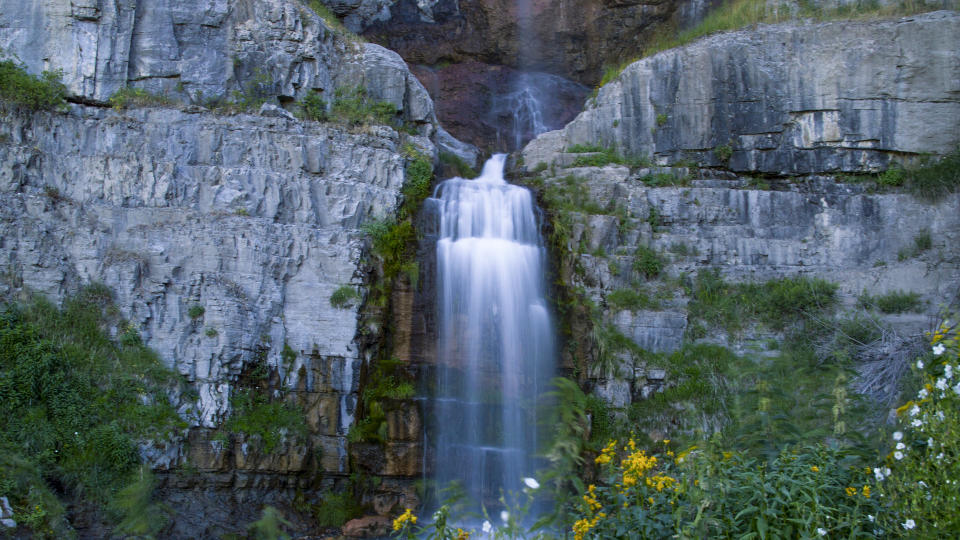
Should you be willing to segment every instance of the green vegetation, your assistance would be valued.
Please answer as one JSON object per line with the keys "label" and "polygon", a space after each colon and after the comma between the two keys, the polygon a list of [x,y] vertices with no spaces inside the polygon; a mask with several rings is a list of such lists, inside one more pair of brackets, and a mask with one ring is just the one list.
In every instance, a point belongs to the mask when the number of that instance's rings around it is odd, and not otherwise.
{"label": "green vegetation", "polygon": [[679,175],[672,172],[660,172],[658,173],[648,174],[639,179],[640,181],[652,187],[679,186],[684,186],[689,185],[691,178],[687,175]]}
{"label": "green vegetation", "polygon": [[[63,519],[63,506],[55,493],[68,499],[80,498],[98,507],[106,504],[128,483],[139,462],[137,443],[150,439],[167,439],[186,427],[167,399],[167,389],[180,385],[180,378],[161,364],[156,355],[141,344],[135,328],[119,319],[110,291],[102,285],[91,285],[64,301],[61,310],[39,297],[5,306],[0,314],[0,490],[14,506],[17,521],[28,525],[38,536],[70,536]],[[107,329],[111,327],[122,329],[116,341],[110,339]]]}
{"label": "green vegetation", "polygon": [[638,273],[642,274],[646,279],[652,279],[658,277],[665,266],[666,262],[660,254],[648,246],[639,245],[634,253],[633,270]]}
{"label": "green vegetation", "polygon": [[714,148],[713,152],[715,157],[724,165],[728,165],[733,153],[733,149],[729,144],[725,144]]}
{"label": "green vegetation", "polygon": [[867,309],[876,309],[884,313],[893,314],[920,310],[922,306],[920,295],[914,292],[909,292],[899,290],[880,295],[871,295],[865,292],[858,299],[858,306]]}
{"label": "green vegetation", "polygon": [[60,72],[45,71],[38,77],[30,74],[22,67],[11,60],[2,60],[0,64],[0,108],[14,107],[37,111],[41,110],[62,111],[66,109],[67,88],[62,84]]}
{"label": "green vegetation", "polygon": [[696,277],[691,302],[687,311],[711,326],[719,326],[730,332],[738,332],[747,322],[758,322],[779,331],[804,317],[823,312],[835,304],[837,286],[823,280],[803,277],[790,277],[759,283],[727,283],[716,270],[700,271]]}
{"label": "green vegetation", "polygon": [[344,309],[350,306],[361,297],[355,288],[355,287],[348,285],[341,285],[330,295],[330,305],[335,308],[340,309]]}
{"label": "green vegetation", "polygon": [[159,94],[150,93],[141,88],[125,87],[116,92],[109,98],[109,102],[114,109],[119,110],[134,107],[157,107],[168,106],[176,102],[172,98]]}
{"label": "green vegetation", "polygon": [[903,248],[898,253],[898,260],[903,261],[913,257],[915,257],[932,248],[932,237],[929,229],[922,229],[914,239],[914,245],[910,248]]}
{"label": "green vegetation", "polygon": [[[451,168],[457,176],[468,179],[476,178],[478,174],[475,169],[468,164],[460,157],[450,152],[445,151],[441,151],[439,155],[439,159],[441,163]],[[544,171],[547,167],[546,163],[541,163],[542,167],[535,171],[537,173]]]}
{"label": "green vegetation", "polygon": [[353,442],[370,442],[385,443],[387,438],[387,424],[386,415],[390,407],[395,406],[395,401],[409,399],[415,395],[415,389],[412,377],[404,363],[394,358],[379,360],[373,364],[366,376],[361,393],[362,404],[364,413],[362,418],[352,425],[348,434],[349,440]]}
{"label": "green vegetation", "polygon": [[661,127],[665,125],[667,123],[668,119],[668,115],[665,113],[658,113],[656,116],[656,123],[657,127]]}
{"label": "green vegetation", "polygon": [[208,338],[212,338],[217,337],[219,333],[217,329],[213,327],[207,327],[204,333]]}
{"label": "green vegetation", "polygon": [[300,110],[303,118],[312,121],[326,121],[328,117],[326,101],[322,98],[320,93],[315,90],[311,90],[300,102]]}
{"label": "green vegetation", "polygon": [[320,0],[304,0],[305,4],[317,15],[338,35],[343,38],[352,43],[362,42],[364,40],[347,29],[335,14]]}
{"label": "green vegetation", "polygon": [[627,166],[633,168],[643,167],[649,165],[649,161],[645,158],[641,157],[637,158],[629,158],[621,155],[615,149],[604,147],[597,145],[589,145],[577,144],[569,147],[564,151],[567,153],[590,154],[577,157],[574,161],[571,166],[576,167],[599,167],[611,164],[618,164]]}
{"label": "green vegetation", "polygon": [[400,209],[400,219],[405,219],[412,216],[420,207],[425,199],[430,196],[432,183],[434,176],[433,165],[429,157],[417,150],[412,145],[404,146],[404,154],[407,159],[406,176],[401,192],[403,196],[403,202]]}
{"label": "green vegetation", "polygon": [[203,316],[205,312],[205,308],[199,304],[195,304],[190,306],[188,310],[188,316],[192,319],[197,319]]}
{"label": "green vegetation", "polygon": [[340,493],[328,492],[323,495],[320,504],[316,506],[314,513],[319,527],[342,527],[348,520],[358,517],[362,514],[362,509],[356,502],[353,496],[348,493]]}
{"label": "green vegetation", "polygon": [[618,289],[608,294],[606,298],[607,303],[613,308],[618,310],[627,309],[633,311],[644,309],[655,309],[659,308],[659,303],[650,298],[646,292],[637,288],[629,289]]}
{"label": "green vegetation", "polygon": [[261,351],[256,361],[245,366],[239,380],[230,397],[231,413],[222,428],[226,433],[245,436],[249,442],[259,441],[264,452],[271,453],[275,450],[280,442],[291,437],[301,439],[305,437],[308,430],[303,411],[289,398],[286,390],[277,388],[275,370],[268,367],[266,363],[266,349]]}
{"label": "green vegetation", "polygon": [[284,532],[283,527],[289,527],[293,524],[285,519],[280,511],[274,507],[268,505],[263,508],[260,519],[250,524],[247,528],[249,532],[249,537],[253,540],[287,540],[292,537]]}
{"label": "green vegetation", "polygon": [[343,87],[335,89],[334,98],[330,113],[330,118],[335,121],[348,126],[358,126],[370,124],[392,125],[397,118],[397,109],[392,103],[374,100],[369,97],[365,88],[361,86],[354,87]]}
{"label": "green vegetation", "polygon": [[938,159],[930,157],[923,159],[917,165],[904,169],[904,183],[908,192],[921,199],[930,202],[935,202],[960,189],[960,148],[952,153]]}

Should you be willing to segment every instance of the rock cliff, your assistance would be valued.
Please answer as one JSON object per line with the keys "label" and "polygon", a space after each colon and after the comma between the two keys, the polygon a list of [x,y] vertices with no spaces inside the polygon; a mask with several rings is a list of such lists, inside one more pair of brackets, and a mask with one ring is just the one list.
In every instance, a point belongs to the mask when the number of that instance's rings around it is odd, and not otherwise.
{"label": "rock cliff", "polygon": [[[430,97],[397,54],[334,29],[302,4],[287,0],[77,2],[50,0],[6,5],[0,14],[0,50],[21,61],[29,71],[60,70],[73,102],[66,113],[5,110],[0,127],[0,263],[4,297],[19,289],[34,290],[58,301],[89,282],[101,282],[114,291],[116,303],[133,329],[197,390],[177,397],[180,413],[192,426],[181,441],[142,447],[142,455],[163,474],[160,490],[166,502],[184,513],[168,533],[175,537],[213,536],[237,530],[258,517],[262,503],[282,505],[289,518],[295,494],[314,504],[326,490],[340,490],[357,465],[351,464],[347,436],[357,411],[363,366],[374,356],[377,338],[362,340],[361,308],[375,271],[368,265],[366,223],[396,216],[412,151],[436,160],[438,144],[466,154],[472,151],[439,129]],[[271,452],[245,437],[225,437],[217,429],[229,414],[231,393],[256,369],[265,369],[271,385],[303,411],[308,428],[307,438],[289,438]],[[398,112],[389,125],[302,121],[296,118],[297,102],[313,90],[332,103],[338,88],[359,88],[374,102],[388,102]],[[419,472],[419,446],[401,434],[403,456],[388,451],[385,476],[371,505],[384,514],[400,503],[416,504],[409,480]],[[123,88],[138,88],[159,105],[124,109],[106,107],[108,99]],[[331,296],[345,286],[360,294],[334,307]],[[265,103],[238,113],[237,103]]]}
{"label": "rock cliff", "polygon": [[960,143],[960,58],[954,45],[960,38],[960,14],[943,11],[894,20],[759,25],[756,29],[717,34],[691,44],[657,54],[628,66],[617,79],[603,87],[583,112],[562,131],[540,139],[525,151],[528,165],[552,161],[553,151],[574,144],[610,146],[628,155],[651,157],[661,165],[685,160],[740,171],[779,174],[883,170],[892,160],[924,153],[949,153]]}

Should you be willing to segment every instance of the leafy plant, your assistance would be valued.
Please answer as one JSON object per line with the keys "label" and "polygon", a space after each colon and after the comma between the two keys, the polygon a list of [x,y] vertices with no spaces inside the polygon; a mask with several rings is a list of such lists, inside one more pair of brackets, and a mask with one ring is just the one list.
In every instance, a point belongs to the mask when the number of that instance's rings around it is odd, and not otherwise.
{"label": "leafy plant", "polygon": [[644,276],[648,279],[653,279],[660,275],[666,263],[660,254],[648,246],[641,245],[637,247],[634,253],[633,269]]}
{"label": "leafy plant", "polygon": [[342,527],[344,523],[362,514],[362,509],[350,494],[345,492],[338,493],[330,492],[322,494],[321,501],[316,507],[314,511],[318,526],[323,527]]}
{"label": "leafy plant", "polygon": [[280,511],[274,507],[268,505],[263,508],[260,519],[252,523],[247,527],[253,540],[288,540],[291,536],[282,529],[293,525],[285,519]]}
{"label": "leafy plant", "polygon": [[192,319],[197,319],[203,316],[205,312],[205,308],[199,304],[195,304],[190,306],[188,310],[188,316]]}
{"label": "leafy plant", "polygon": [[308,120],[317,121],[325,121],[328,119],[327,104],[319,92],[315,90],[312,90],[301,100],[300,105],[303,117]]}
{"label": "leafy plant", "polygon": [[114,109],[119,110],[135,107],[168,106],[175,102],[172,98],[159,94],[150,93],[142,88],[124,87],[113,94],[108,101]]}
{"label": "leafy plant", "polygon": [[[478,174],[474,168],[461,158],[455,154],[445,151],[440,151],[439,156],[440,162],[452,168],[457,176],[468,179],[476,178]],[[541,163],[533,170],[535,175],[547,169],[546,163]]]}
{"label": "leafy plant", "polygon": [[918,293],[899,290],[895,291],[891,291],[882,295],[870,295],[865,293],[859,297],[858,302],[859,307],[870,309],[874,308],[884,313],[901,313],[920,310],[921,304],[921,299]]}
{"label": "leafy plant", "polygon": [[725,144],[714,148],[713,152],[715,156],[719,161],[725,165],[728,165],[733,153],[733,149],[729,144]]}
{"label": "leafy plant", "polygon": [[355,301],[359,299],[359,295],[355,288],[349,285],[342,285],[334,291],[330,297],[330,303],[332,307],[339,309],[344,309],[350,306]]}
{"label": "leafy plant", "polygon": [[39,77],[29,74],[25,69],[11,60],[2,60],[0,64],[0,104],[3,108],[14,107],[37,111],[41,110],[64,111],[67,107],[65,100],[67,96],[67,90],[61,79],[61,73],[57,72],[44,71]]}
{"label": "leafy plant", "polygon": [[607,303],[615,309],[627,309],[633,311],[644,309],[657,309],[660,305],[648,296],[645,291],[634,288],[629,289],[618,289],[609,293],[606,297]]}
{"label": "leafy plant", "polygon": [[375,124],[390,125],[397,117],[397,109],[392,103],[384,101],[374,101],[369,97],[365,88],[361,86],[341,87],[335,90],[334,99],[330,113],[331,118],[340,123],[350,126],[358,126],[366,124]]}

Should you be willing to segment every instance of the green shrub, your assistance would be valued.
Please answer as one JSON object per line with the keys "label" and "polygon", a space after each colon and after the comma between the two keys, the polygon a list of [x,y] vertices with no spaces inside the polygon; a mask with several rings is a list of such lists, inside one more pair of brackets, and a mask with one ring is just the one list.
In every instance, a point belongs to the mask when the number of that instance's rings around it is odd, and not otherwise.
{"label": "green shrub", "polygon": [[350,306],[355,301],[359,299],[359,295],[355,288],[349,285],[340,285],[332,294],[330,298],[330,303],[332,307],[339,309],[344,309]]}
{"label": "green shrub", "polygon": [[67,107],[65,100],[67,96],[67,90],[62,82],[60,73],[45,71],[38,77],[30,74],[23,68],[11,60],[2,60],[0,64],[0,104],[4,107],[10,106],[32,110],[64,111]]}
{"label": "green shrub", "polygon": [[368,97],[366,89],[361,86],[354,87],[341,87],[336,89],[330,115],[333,120],[349,126],[358,126],[366,124],[374,124],[391,125],[397,118],[397,109],[392,103],[381,101],[373,101]]}
{"label": "green shrub", "polygon": [[858,302],[859,307],[869,309],[874,308],[884,313],[892,314],[913,311],[919,311],[921,308],[921,299],[919,293],[898,290],[879,295],[873,296],[865,293],[859,297]]}
{"label": "green shrub", "polygon": [[661,255],[650,247],[641,245],[637,247],[634,253],[633,269],[644,276],[648,279],[653,279],[660,275],[665,265],[665,262]]}
{"label": "green shrub", "polygon": [[253,540],[287,540],[291,538],[283,529],[285,527],[291,527],[293,524],[284,518],[282,513],[274,507],[268,505],[263,508],[260,519],[250,524],[247,528],[249,532],[249,537]]}
{"label": "green shrub", "polygon": [[664,113],[660,113],[656,115],[656,123],[657,127],[661,127],[665,125],[667,123],[668,119],[668,115]]}
{"label": "green shrub", "polygon": [[348,521],[361,515],[363,510],[349,493],[338,493],[328,492],[322,495],[320,504],[317,505],[314,512],[319,527],[333,527],[338,528]]}
{"label": "green shrub", "polygon": [[719,161],[725,165],[729,163],[733,153],[733,149],[729,144],[725,144],[717,147],[713,151],[714,155]]}
{"label": "green shrub", "polygon": [[208,338],[212,338],[217,337],[219,333],[217,329],[213,327],[207,327],[204,332],[205,334]]}
{"label": "green shrub", "polygon": [[315,90],[312,90],[301,100],[300,105],[303,117],[308,120],[325,122],[328,118],[326,101],[322,98],[320,93]]}
{"label": "green shrub", "polygon": [[905,178],[904,182],[908,191],[920,199],[930,202],[935,202],[960,189],[960,149],[939,159],[929,158],[915,167],[907,168],[904,174]]}
{"label": "green shrub", "polygon": [[415,150],[407,152],[408,160],[405,171],[406,175],[405,181],[401,190],[403,197],[400,214],[401,220],[411,216],[420,208],[424,199],[430,196],[432,182],[434,177],[433,165],[430,159],[425,155]]}
{"label": "green shrub", "polygon": [[307,435],[307,424],[302,410],[282,397],[274,397],[266,388],[265,380],[258,388],[241,388],[234,391],[230,399],[232,410],[229,419],[224,423],[224,428],[231,433],[244,435],[250,438],[258,437],[265,453],[272,453],[279,443],[287,437],[302,438]]}
{"label": "green shrub", "polygon": [[203,316],[205,312],[205,308],[199,304],[195,304],[190,306],[188,310],[188,316],[192,319],[197,319]]}
{"label": "green shrub", "polygon": [[60,530],[62,513],[55,498],[48,495],[47,481],[60,493],[67,492],[96,507],[104,504],[126,483],[139,462],[137,443],[149,439],[164,439],[186,427],[168,400],[168,390],[181,385],[180,378],[164,366],[156,355],[137,341],[114,342],[104,330],[109,326],[121,326],[108,288],[92,285],[64,302],[61,310],[37,296],[23,303],[6,305],[0,313],[0,457],[0,476],[19,486],[11,495],[11,504],[29,514],[23,517],[39,536],[47,530]]}
{"label": "green shrub", "polygon": [[645,291],[634,289],[618,289],[610,293],[606,296],[606,300],[609,305],[615,309],[627,309],[633,311],[644,309],[657,309],[660,305],[648,296]]}
{"label": "green shrub", "polygon": [[109,98],[109,102],[114,109],[119,110],[134,107],[147,107],[168,106],[176,102],[172,99],[163,95],[149,93],[145,89],[129,87],[124,87],[116,92]]}
{"label": "green shrub", "polygon": [[877,180],[880,185],[885,186],[899,186],[903,184],[904,176],[904,170],[897,166],[892,166],[878,176]]}

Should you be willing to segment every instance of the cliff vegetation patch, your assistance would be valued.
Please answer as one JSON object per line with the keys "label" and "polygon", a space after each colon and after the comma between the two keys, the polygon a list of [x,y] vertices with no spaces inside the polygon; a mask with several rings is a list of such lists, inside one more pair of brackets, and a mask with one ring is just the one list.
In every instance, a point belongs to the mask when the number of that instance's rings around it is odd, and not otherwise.
{"label": "cliff vegetation patch", "polygon": [[67,91],[61,79],[61,74],[57,72],[45,71],[39,77],[29,73],[21,66],[12,60],[1,60],[0,65],[0,107],[5,108],[11,107],[22,108],[35,111],[43,110],[62,111],[67,107],[66,103]]}

